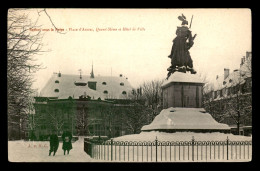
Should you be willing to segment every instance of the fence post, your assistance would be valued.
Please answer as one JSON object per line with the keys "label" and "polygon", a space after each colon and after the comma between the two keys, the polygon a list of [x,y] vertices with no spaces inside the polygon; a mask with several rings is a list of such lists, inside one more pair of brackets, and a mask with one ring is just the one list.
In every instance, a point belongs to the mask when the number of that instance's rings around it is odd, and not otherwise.
{"label": "fence post", "polygon": [[157,135],[155,140],[156,150],[156,163],[157,161],[157,146],[158,144]]}
{"label": "fence post", "polygon": [[192,161],[194,161],[194,136],[192,136]]}
{"label": "fence post", "polygon": [[89,144],[90,151],[90,155],[93,159],[93,146],[91,142]]}
{"label": "fence post", "polygon": [[228,159],[228,146],[229,142],[228,135],[227,137],[227,161]]}
{"label": "fence post", "polygon": [[113,159],[113,139],[111,139],[111,162]]}

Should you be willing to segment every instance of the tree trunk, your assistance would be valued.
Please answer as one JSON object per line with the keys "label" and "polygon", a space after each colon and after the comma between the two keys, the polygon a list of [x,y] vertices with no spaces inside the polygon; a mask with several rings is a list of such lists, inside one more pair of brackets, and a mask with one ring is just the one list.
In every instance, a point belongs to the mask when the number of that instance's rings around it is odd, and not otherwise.
{"label": "tree trunk", "polygon": [[240,135],[240,124],[241,123],[237,122],[237,134]]}

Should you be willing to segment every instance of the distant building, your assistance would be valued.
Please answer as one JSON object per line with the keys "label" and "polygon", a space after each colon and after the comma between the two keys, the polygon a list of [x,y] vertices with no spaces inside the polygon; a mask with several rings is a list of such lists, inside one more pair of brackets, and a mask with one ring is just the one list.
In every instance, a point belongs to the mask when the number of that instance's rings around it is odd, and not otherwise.
{"label": "distant building", "polygon": [[43,88],[40,94],[41,97],[48,97],[56,99],[66,99],[71,96],[74,99],[78,99],[82,96],[88,96],[92,99],[96,99],[100,98],[101,100],[108,99],[127,99],[129,94],[132,90],[132,87],[129,82],[127,78],[123,77],[121,73],[118,77],[114,76],[98,76],[94,77],[94,74],[92,70],[91,76],[82,75],[84,76],[61,74],[63,73],[53,74],[47,83]]}
{"label": "distant building", "polygon": [[47,138],[51,131],[53,129],[57,131],[60,136],[63,130],[70,130],[74,135],[103,136],[113,137],[128,134],[122,122],[123,118],[122,112],[130,106],[129,100],[129,96],[132,92],[132,87],[127,79],[121,73],[118,77],[106,76],[94,76],[93,67],[90,76],[82,75],[68,75],[60,73],[56,74],[53,74],[41,91],[39,97],[35,97],[35,101],[34,106],[35,110],[35,114],[31,116],[30,121],[36,123],[32,132],[36,135],[37,139],[43,140]]}
{"label": "distant building", "polygon": [[221,75],[217,75],[215,81],[204,86],[204,105],[205,109],[211,113],[215,117],[217,121],[228,124],[232,127],[235,133],[238,124],[240,128],[240,134],[249,134],[252,123],[252,75],[251,64],[252,52],[246,52],[246,56],[244,56],[241,60],[240,68],[235,70],[232,73],[228,68],[224,68],[224,73]]}

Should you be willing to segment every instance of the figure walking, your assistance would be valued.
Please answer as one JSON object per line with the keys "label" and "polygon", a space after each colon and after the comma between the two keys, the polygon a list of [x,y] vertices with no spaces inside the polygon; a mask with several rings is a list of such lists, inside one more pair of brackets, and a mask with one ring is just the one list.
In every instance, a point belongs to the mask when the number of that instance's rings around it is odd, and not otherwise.
{"label": "figure walking", "polygon": [[52,131],[52,134],[50,136],[50,144],[49,157],[53,151],[54,152],[53,155],[54,157],[57,151],[59,146],[59,142],[58,137],[56,133],[56,131]]}
{"label": "figure walking", "polygon": [[193,68],[193,62],[190,55],[189,50],[193,45],[194,44],[194,40],[196,36],[192,37],[192,34],[188,27],[187,28],[188,22],[183,14],[177,18],[182,21],[181,27],[177,27],[176,34],[177,35],[175,39],[174,38],[172,47],[171,51],[171,54],[167,57],[171,58],[171,65],[167,70],[169,71],[167,79],[168,79],[170,75],[176,71],[186,73],[186,71],[190,71],[192,73],[190,74],[195,74],[196,72]]}
{"label": "figure walking", "polygon": [[66,131],[64,131],[64,133],[62,135],[63,144],[62,148],[64,151],[64,155],[66,154],[66,150],[68,155],[69,153],[72,148],[72,143],[71,142],[72,138],[72,134],[70,132]]}

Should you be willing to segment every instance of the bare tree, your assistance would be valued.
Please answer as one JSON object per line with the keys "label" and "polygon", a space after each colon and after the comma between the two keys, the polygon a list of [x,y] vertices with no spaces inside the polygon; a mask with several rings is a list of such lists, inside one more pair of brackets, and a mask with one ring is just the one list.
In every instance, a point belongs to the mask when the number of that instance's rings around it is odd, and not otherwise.
{"label": "bare tree", "polygon": [[232,84],[230,89],[228,90],[231,91],[228,96],[227,94],[226,101],[226,105],[224,113],[232,118],[235,122],[237,126],[237,132],[239,135],[240,126],[241,122],[250,123],[251,123],[252,115],[252,100],[251,87],[250,83],[251,81],[249,76],[251,75],[251,70],[237,70],[239,71],[235,72],[237,78],[232,80]]}
{"label": "bare tree", "polygon": [[49,119],[48,118],[49,124],[52,128],[55,128],[52,130],[56,130],[58,134],[60,133],[62,129],[65,122],[64,117],[62,113],[49,113],[47,114]]}
{"label": "bare tree", "polygon": [[40,52],[41,52],[43,35],[41,31],[31,32],[29,29],[38,28],[37,21],[32,21],[28,18],[28,14],[22,10],[16,9],[9,9],[8,14],[7,39],[7,73],[8,113],[8,123],[9,139],[16,138],[20,139],[21,120],[23,120],[26,115],[26,109],[30,102],[30,97],[33,92],[31,88],[33,80],[32,73],[35,72],[41,68],[41,65],[35,63],[35,59],[34,56]]}
{"label": "bare tree", "polygon": [[[8,10],[7,37],[7,76],[8,118],[8,135],[9,139],[21,139],[21,127],[22,121],[28,120],[27,112],[30,105],[30,99],[35,91],[31,88],[34,80],[32,74],[39,70],[39,69],[43,69],[42,65],[37,63],[35,56],[40,54],[42,52],[47,52],[42,50],[43,46],[42,41],[44,34],[41,30],[41,25],[37,24],[42,12],[48,17],[48,18],[52,25],[58,33],[63,33],[55,25],[51,18],[46,9],[39,10],[37,9],[17,9],[13,8]],[[35,12],[35,19],[32,19],[29,15],[31,11]]]}
{"label": "bare tree", "polygon": [[81,108],[80,108],[76,114],[75,118],[76,122],[76,127],[78,131],[78,134],[81,135],[90,135],[92,134],[89,128],[91,124],[92,125],[97,124],[99,123],[101,119],[98,119],[94,117],[89,116],[88,113],[90,113],[86,107],[84,106]]}
{"label": "bare tree", "polygon": [[153,81],[148,81],[143,83],[141,86],[143,93],[143,95],[147,101],[148,105],[151,105],[154,110],[159,104],[161,99],[161,95],[162,91],[161,86],[163,82],[163,80],[151,80]]}
{"label": "bare tree", "polygon": [[149,124],[148,118],[149,116],[153,111],[152,109],[138,103],[133,103],[132,105],[127,108],[126,109],[123,114],[123,121],[122,121],[126,129],[130,132],[134,134],[139,133],[140,133],[141,129],[144,125]]}

